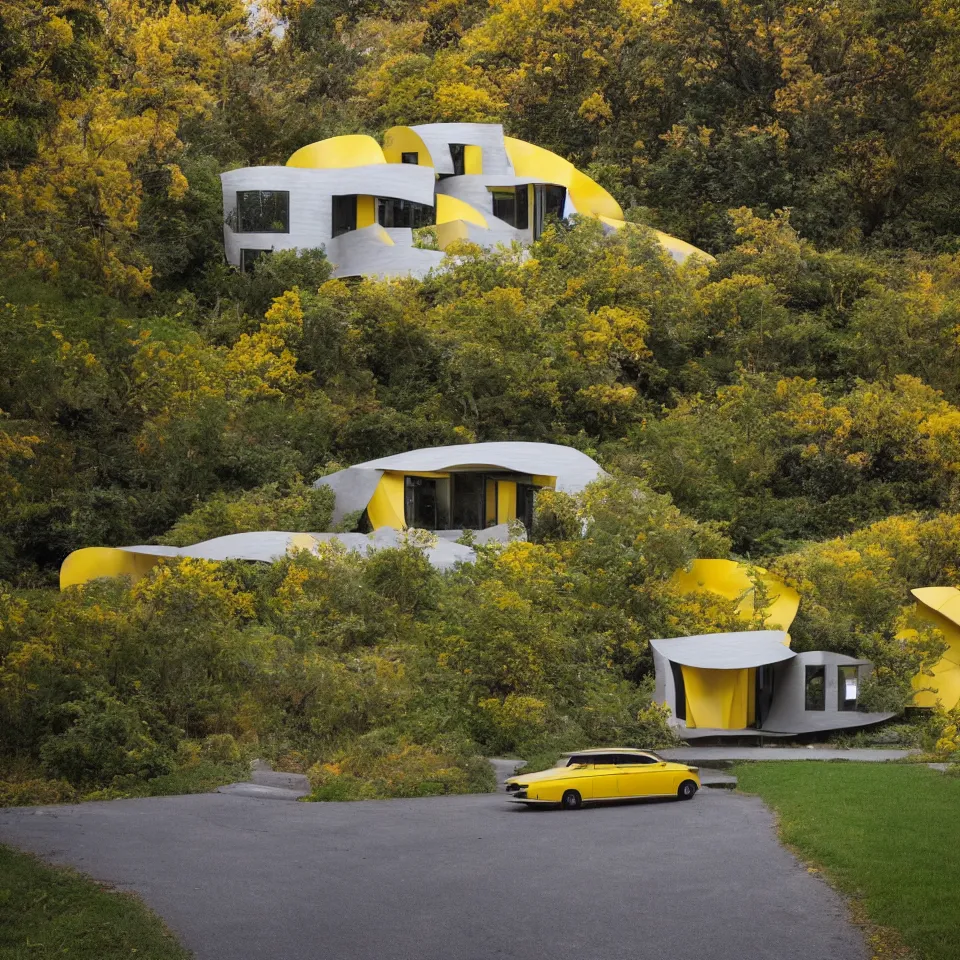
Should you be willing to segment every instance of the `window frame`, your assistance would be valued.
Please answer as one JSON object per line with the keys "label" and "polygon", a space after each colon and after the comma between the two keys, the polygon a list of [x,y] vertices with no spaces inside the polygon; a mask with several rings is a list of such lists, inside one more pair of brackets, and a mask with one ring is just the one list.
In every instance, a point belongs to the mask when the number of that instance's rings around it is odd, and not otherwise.
{"label": "window frame", "polygon": [[[263,233],[290,234],[290,191],[286,190],[236,190],[237,233],[265,234]],[[245,196],[252,194],[262,195],[269,194],[284,198],[285,205],[284,218],[285,227],[279,228],[249,229],[245,223],[243,209]]]}

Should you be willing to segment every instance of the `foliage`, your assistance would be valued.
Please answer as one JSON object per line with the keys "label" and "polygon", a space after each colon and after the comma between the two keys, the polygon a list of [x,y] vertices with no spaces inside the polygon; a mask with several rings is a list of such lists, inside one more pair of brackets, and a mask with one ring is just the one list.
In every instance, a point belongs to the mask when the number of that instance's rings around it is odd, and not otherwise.
{"label": "foliage", "polygon": [[858,900],[857,904],[873,923],[894,929],[903,941],[892,950],[890,942],[880,955],[898,955],[904,943],[918,955],[933,960],[953,958],[960,926],[960,911],[953,891],[960,877],[960,866],[955,858],[942,856],[942,850],[951,844],[954,828],[952,813],[960,797],[960,780],[916,764],[866,763],[826,763],[815,761],[739,765],[735,770],[740,790],[758,794],[776,811],[780,837],[816,868],[822,868],[839,889]]}
{"label": "foliage", "polygon": [[0,959],[19,960],[26,948],[38,956],[62,954],[66,944],[70,956],[80,960],[118,960],[135,955],[142,960],[187,960],[189,955],[165,928],[158,918],[151,914],[134,895],[103,886],[68,869],[44,865],[32,856],[0,846]]}

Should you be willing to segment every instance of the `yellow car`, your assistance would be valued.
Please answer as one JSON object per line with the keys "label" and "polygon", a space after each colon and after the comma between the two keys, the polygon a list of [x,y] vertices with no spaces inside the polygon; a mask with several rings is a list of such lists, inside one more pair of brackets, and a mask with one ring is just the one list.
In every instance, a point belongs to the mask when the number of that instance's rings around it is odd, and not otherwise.
{"label": "yellow car", "polygon": [[571,810],[579,809],[584,803],[652,797],[676,797],[682,800],[692,799],[700,787],[698,768],[664,760],[653,752],[630,748],[598,748],[564,754],[553,768],[540,772],[516,775],[505,781],[509,801],[530,805],[558,805]]}

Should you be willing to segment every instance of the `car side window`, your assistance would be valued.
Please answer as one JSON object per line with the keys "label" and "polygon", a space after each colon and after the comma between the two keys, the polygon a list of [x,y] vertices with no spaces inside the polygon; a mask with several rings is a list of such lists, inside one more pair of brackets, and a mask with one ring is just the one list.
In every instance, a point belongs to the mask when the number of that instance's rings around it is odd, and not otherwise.
{"label": "car side window", "polygon": [[618,756],[617,761],[618,765],[633,765],[652,764],[657,762],[654,758],[647,755],[639,754],[624,754]]}
{"label": "car side window", "polygon": [[603,754],[591,756],[590,761],[597,766],[611,766],[617,764],[618,760],[617,755]]}

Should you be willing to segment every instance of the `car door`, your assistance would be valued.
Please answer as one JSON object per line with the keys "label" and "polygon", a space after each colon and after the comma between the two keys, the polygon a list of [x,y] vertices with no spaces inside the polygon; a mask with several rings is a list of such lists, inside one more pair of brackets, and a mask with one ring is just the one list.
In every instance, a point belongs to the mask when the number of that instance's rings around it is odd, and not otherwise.
{"label": "car door", "polygon": [[593,768],[592,784],[593,792],[593,799],[615,799],[618,795],[618,769],[615,755],[598,754],[591,757]]}
{"label": "car door", "polygon": [[659,761],[655,757],[642,754],[624,754],[617,756],[617,788],[619,797],[633,797],[665,795],[672,792],[670,782],[672,775],[666,771],[665,764]]}

